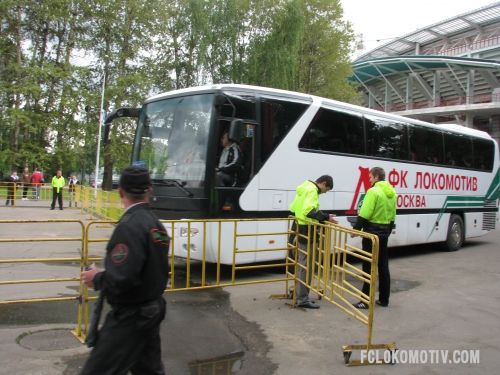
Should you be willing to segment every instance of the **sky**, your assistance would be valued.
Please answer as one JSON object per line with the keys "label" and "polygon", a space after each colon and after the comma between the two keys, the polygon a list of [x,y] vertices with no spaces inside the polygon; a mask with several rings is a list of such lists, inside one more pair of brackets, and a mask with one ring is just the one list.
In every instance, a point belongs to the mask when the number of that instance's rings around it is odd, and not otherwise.
{"label": "sky", "polygon": [[496,2],[483,0],[473,1],[441,0],[421,0],[417,1],[383,0],[369,1],[341,0],[344,11],[344,19],[352,23],[355,34],[362,34],[366,51],[379,47],[393,39],[427,26],[485,6]]}

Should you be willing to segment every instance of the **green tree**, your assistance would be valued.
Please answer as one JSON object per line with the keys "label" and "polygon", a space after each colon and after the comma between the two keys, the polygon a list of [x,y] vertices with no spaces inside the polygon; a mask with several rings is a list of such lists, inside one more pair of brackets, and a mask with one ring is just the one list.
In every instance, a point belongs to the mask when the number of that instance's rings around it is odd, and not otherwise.
{"label": "green tree", "polygon": [[345,101],[356,101],[358,89],[346,80],[351,74],[350,49],[355,37],[349,23],[342,20],[343,12],[339,1],[321,0],[291,0],[289,1],[275,2],[272,13],[274,17],[270,20],[263,16],[259,17],[258,12],[254,17],[261,20],[261,33],[257,33],[251,40],[247,59],[248,65],[248,83],[297,91]]}
{"label": "green tree", "polygon": [[[22,1],[4,0],[0,5],[0,170],[7,171],[13,167],[41,167],[45,172],[60,169],[68,173],[81,170],[84,175],[94,170],[96,153],[103,78],[105,72],[104,109],[108,112],[115,108],[140,106],[147,97],[160,92],[203,84],[228,82],[253,84],[299,91],[352,102],[356,100],[356,89],[345,80],[351,74],[349,56],[353,35],[350,25],[342,20],[342,11],[339,1],[315,0],[158,0],[68,0]],[[113,171],[118,172],[129,163],[135,122],[128,119],[117,119],[113,124],[109,143],[102,145],[100,166],[105,165],[105,188],[110,190]],[[93,107],[93,111],[85,113],[85,106]],[[104,63],[103,56],[109,56],[109,63]]]}
{"label": "green tree", "polygon": [[[141,68],[144,53],[152,46],[150,41],[155,37],[152,33],[156,25],[150,14],[150,9],[154,9],[157,3],[153,1],[135,0],[125,1],[108,1],[104,3],[98,1],[87,10],[94,15],[90,22],[91,31],[88,36],[87,44],[99,58],[100,62],[104,62],[104,56],[108,56],[108,60],[102,66],[102,73],[96,65],[95,72],[101,82],[104,75],[106,79],[104,93],[104,109],[109,112],[112,108],[119,108],[123,106],[137,106],[147,97],[149,84],[148,73]],[[121,169],[130,162],[131,146],[130,140],[133,133],[129,127],[117,122],[112,127],[108,142],[102,144],[103,148],[102,153],[104,164],[103,190],[112,190],[112,176],[116,165]]]}
{"label": "green tree", "polygon": [[213,0],[209,2],[209,8],[206,13],[206,23],[204,29],[204,37],[202,41],[200,54],[202,57],[203,75],[202,79],[203,83],[239,83],[243,82],[246,68],[246,62],[248,22],[246,20],[250,13],[250,2],[242,0],[238,1],[232,0]]}
{"label": "green tree", "polygon": [[343,20],[343,10],[338,0],[309,0],[303,4],[303,12],[305,20],[304,34],[302,40],[299,57],[297,62],[296,81],[293,90],[299,91],[348,102],[357,99],[357,88],[349,83],[347,79],[352,73],[350,57],[351,47],[354,41],[354,34],[349,23]]}
{"label": "green tree", "polygon": [[248,60],[249,72],[248,78],[249,83],[258,85],[284,89],[293,90],[296,85],[294,83],[296,75],[295,72],[299,55],[301,41],[303,36],[304,24],[304,16],[302,10],[302,0],[293,0],[279,3],[273,9],[274,18],[270,21],[269,30],[263,29],[262,33],[255,35],[255,37],[250,43]]}
{"label": "green tree", "polygon": [[56,169],[61,168],[67,152],[66,136],[74,129],[74,120],[78,110],[74,98],[76,84],[74,76],[78,69],[70,63],[70,58],[75,46],[77,37],[75,27],[78,12],[77,3],[64,0],[55,2],[50,0],[42,3],[31,1],[25,1],[20,4],[3,3],[1,36],[3,48],[7,53],[1,82],[3,95],[2,100],[2,157],[16,167],[27,166],[32,168],[38,166],[44,169]]}

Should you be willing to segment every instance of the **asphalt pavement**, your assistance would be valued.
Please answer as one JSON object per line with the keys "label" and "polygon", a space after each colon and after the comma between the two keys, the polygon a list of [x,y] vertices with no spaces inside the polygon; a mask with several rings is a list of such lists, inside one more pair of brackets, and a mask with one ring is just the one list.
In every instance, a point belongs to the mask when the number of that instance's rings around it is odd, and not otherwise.
{"label": "asphalt pavement", "polygon": [[[394,249],[390,251],[391,288],[392,292],[389,308],[376,306],[372,343],[395,344],[400,351],[420,351],[419,363],[345,367],[341,346],[366,343],[367,331],[365,326],[325,300],[317,301],[321,308],[317,310],[292,309],[287,304],[290,300],[269,299],[270,295],[286,291],[283,283],[270,283],[164,294],[168,303],[166,319],[161,326],[163,360],[168,374],[372,374],[493,374],[498,372],[500,344],[498,333],[500,291],[497,286],[500,280],[498,268],[500,236],[499,231],[467,241],[463,248],[453,253],[443,252],[431,245]],[[77,301],[0,305],[0,374],[78,374],[90,351],[68,332],[77,326]],[[70,242],[14,243],[0,243],[0,259],[32,258],[36,255],[67,257],[80,256],[80,243]],[[79,262],[66,262],[60,266],[47,263],[0,264],[0,281],[51,277],[70,277],[78,274]],[[0,207],[0,220],[42,219],[73,219],[88,223],[88,217],[73,209],[50,211],[48,201],[31,205],[24,201],[18,208]],[[78,236],[78,225],[64,223],[25,224],[0,224],[0,238],[57,237]],[[420,353],[430,354],[432,350],[448,350],[450,357],[454,351],[479,351],[479,363],[431,363],[429,357],[423,358]],[[31,294],[39,298],[48,294],[41,284],[21,285],[0,285],[0,301],[22,298]],[[72,296],[78,292],[76,282],[49,283],[49,295]],[[283,270],[270,269],[244,275],[249,279],[277,276]],[[104,244],[93,244],[93,255],[104,254]],[[99,228],[104,237],[113,228]],[[222,277],[230,277],[229,269],[223,269]],[[360,358],[360,353],[354,351],[352,358]],[[194,272],[193,283],[200,276]]]}

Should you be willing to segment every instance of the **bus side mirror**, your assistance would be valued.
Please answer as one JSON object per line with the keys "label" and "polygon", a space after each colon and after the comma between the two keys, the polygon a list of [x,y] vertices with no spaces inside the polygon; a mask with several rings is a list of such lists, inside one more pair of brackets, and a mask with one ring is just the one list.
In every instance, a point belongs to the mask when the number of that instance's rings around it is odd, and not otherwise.
{"label": "bus side mirror", "polygon": [[243,121],[240,119],[235,119],[231,121],[231,122],[228,134],[228,139],[234,141],[238,143],[241,139],[241,137],[243,129]]}
{"label": "bus side mirror", "polygon": [[104,125],[104,129],[103,143],[109,143],[109,136],[111,124],[115,118],[120,117],[139,118],[142,112],[142,108],[120,108],[114,110],[107,116],[106,121]]}
{"label": "bus side mirror", "polygon": [[105,144],[109,143],[109,135],[110,131],[111,123],[106,123],[104,124],[104,128],[103,143]]}
{"label": "bus side mirror", "polygon": [[116,110],[116,116],[119,117],[139,118],[141,114],[142,110],[142,108],[120,108]]}

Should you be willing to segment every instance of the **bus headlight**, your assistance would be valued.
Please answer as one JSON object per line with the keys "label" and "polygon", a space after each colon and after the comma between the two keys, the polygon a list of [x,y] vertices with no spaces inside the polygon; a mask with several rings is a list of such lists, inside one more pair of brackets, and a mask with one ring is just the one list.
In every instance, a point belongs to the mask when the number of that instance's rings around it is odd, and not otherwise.
{"label": "bus headlight", "polygon": [[180,230],[180,236],[183,237],[188,237],[188,233],[189,233],[189,237],[193,237],[197,235],[198,235],[199,231],[198,229],[194,228],[189,229],[185,227],[181,227]]}

